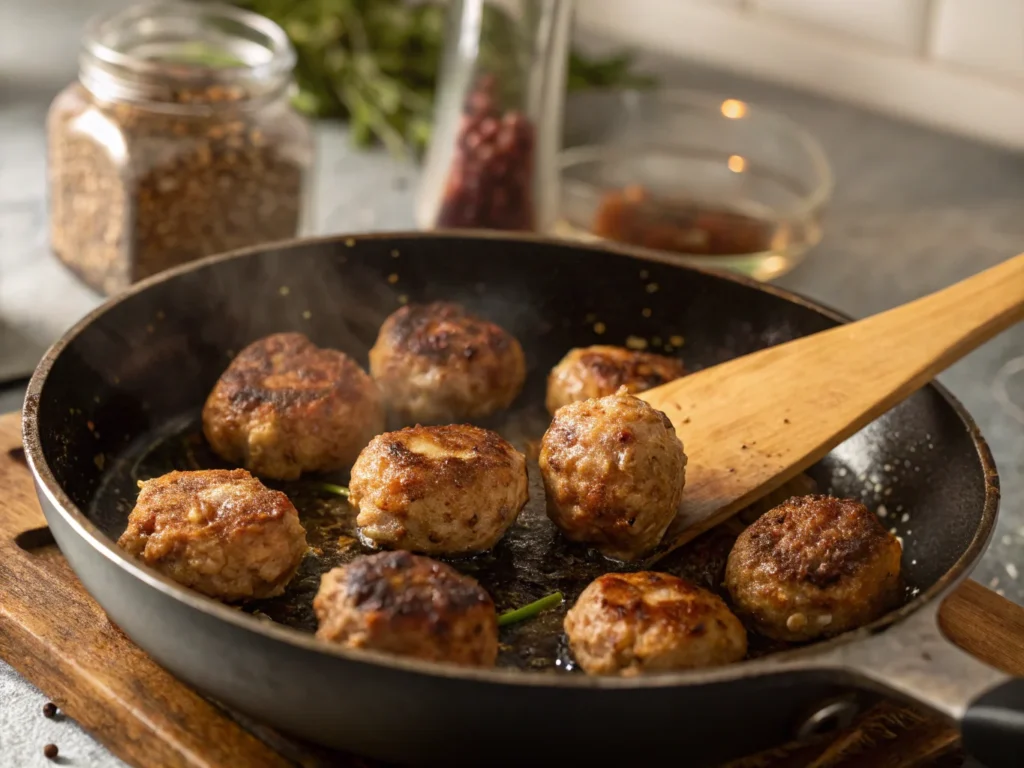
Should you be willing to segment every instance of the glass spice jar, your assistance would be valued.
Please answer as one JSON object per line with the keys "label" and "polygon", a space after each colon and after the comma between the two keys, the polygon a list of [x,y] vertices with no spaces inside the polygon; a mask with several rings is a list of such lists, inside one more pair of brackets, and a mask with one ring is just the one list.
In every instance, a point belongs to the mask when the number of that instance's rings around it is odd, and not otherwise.
{"label": "glass spice jar", "polygon": [[558,201],[557,155],[559,150],[572,9],[570,0],[455,0],[450,4],[445,53],[437,91],[434,126],[417,201],[416,221],[421,228],[474,228],[547,231],[554,223]]}
{"label": "glass spice jar", "polygon": [[162,270],[214,253],[295,236],[307,221],[314,139],[309,124],[290,106],[291,78],[296,56],[282,28],[260,15],[213,3],[159,2],[135,6],[91,23],[83,38],[78,79],[57,96],[50,108],[47,123],[51,246],[58,257],[94,289],[109,294]]}

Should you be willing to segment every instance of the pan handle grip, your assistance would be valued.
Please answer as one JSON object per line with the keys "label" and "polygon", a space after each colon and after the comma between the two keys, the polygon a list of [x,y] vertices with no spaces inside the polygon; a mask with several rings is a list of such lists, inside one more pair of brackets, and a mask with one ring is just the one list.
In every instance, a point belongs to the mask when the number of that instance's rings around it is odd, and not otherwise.
{"label": "pan handle grip", "polygon": [[1009,680],[976,698],[968,707],[960,723],[965,750],[988,768],[1000,768],[1020,765],[1024,757],[1024,679],[1017,678]]}
{"label": "pan handle grip", "polygon": [[823,667],[833,675],[862,686],[900,697],[925,706],[945,716],[960,726],[966,750],[988,768],[1019,768],[1024,750],[1024,678],[1015,678],[979,660],[950,641],[939,627],[938,600],[922,607],[886,630],[872,635],[867,633],[860,641],[841,644],[814,658],[812,665]]}

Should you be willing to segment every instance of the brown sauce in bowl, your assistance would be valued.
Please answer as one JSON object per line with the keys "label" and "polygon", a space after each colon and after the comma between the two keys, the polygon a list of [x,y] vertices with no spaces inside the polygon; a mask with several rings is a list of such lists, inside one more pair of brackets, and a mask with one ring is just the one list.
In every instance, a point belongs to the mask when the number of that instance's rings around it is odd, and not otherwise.
{"label": "brown sauce in bowl", "polygon": [[723,256],[765,252],[771,249],[774,227],[771,222],[724,208],[678,199],[656,197],[639,184],[606,193],[598,207],[592,227],[593,233],[607,240],[651,249],[691,255]]}

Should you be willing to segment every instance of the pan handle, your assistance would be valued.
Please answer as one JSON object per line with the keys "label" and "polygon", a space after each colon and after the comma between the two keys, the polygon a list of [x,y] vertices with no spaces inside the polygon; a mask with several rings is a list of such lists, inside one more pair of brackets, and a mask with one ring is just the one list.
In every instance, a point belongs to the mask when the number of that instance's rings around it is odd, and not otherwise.
{"label": "pan handle", "polygon": [[989,768],[998,768],[1004,765],[1020,765],[1024,755],[1024,679],[1015,677],[986,692],[971,702],[961,721],[961,728],[965,750]]}
{"label": "pan handle", "polygon": [[1019,768],[1024,752],[1024,678],[1015,678],[980,661],[951,642],[940,629],[938,618],[939,601],[934,601],[884,631],[864,638],[859,642],[849,642],[835,647],[815,659],[814,664],[867,687],[897,695],[928,707],[956,722],[960,727],[966,751],[988,768]]}

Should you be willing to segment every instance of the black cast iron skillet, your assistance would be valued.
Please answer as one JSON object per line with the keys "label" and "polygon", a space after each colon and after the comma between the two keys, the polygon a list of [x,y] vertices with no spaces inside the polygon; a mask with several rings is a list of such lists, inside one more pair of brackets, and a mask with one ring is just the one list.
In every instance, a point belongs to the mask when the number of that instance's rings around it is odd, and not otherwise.
{"label": "black cast iron skillet", "polygon": [[[575,672],[560,639],[561,610],[503,632],[504,650],[498,670],[478,671],[336,648],[313,638],[309,604],[321,570],[356,554],[343,505],[303,481],[287,486],[322,554],[309,557],[286,597],[240,611],[193,593],[130,560],[113,544],[134,501],[134,480],[177,468],[216,466],[196,430],[195,419],[207,393],[235,351],[272,331],[301,330],[318,343],[344,350],[363,362],[384,317],[406,301],[457,300],[500,323],[521,339],[530,368],[525,390],[511,411],[488,422],[528,453],[548,422],[543,406],[546,373],[572,346],[643,339],[655,350],[675,345],[691,371],[829,327],[844,319],[828,310],[777,289],[614,252],[535,239],[461,235],[398,234],[289,243],[213,258],[144,282],[84,318],[45,356],[30,384],[24,410],[24,441],[48,524],[75,572],[116,623],[159,662],[193,686],[245,713],[315,742],[385,759],[422,762],[516,763],[556,760],[640,765],[660,757],[696,766],[741,755],[849,718],[860,700],[855,691],[887,690],[919,701],[964,724],[968,746],[993,765],[1015,759],[1013,736],[1020,733],[1021,685],[965,655],[945,640],[935,624],[938,603],[978,560],[993,530],[999,493],[993,458],[966,411],[941,387],[929,386],[840,446],[810,472],[821,491],[863,498],[903,537],[907,603],[869,628],[811,647],[780,650],[755,640],[752,660],[724,668],[635,679],[601,679]],[[570,600],[609,563],[561,541],[545,520],[536,464],[531,464],[531,505],[493,555],[455,564],[480,578],[503,610],[561,587]],[[660,566],[717,588],[728,540],[715,531],[674,554]]]}

